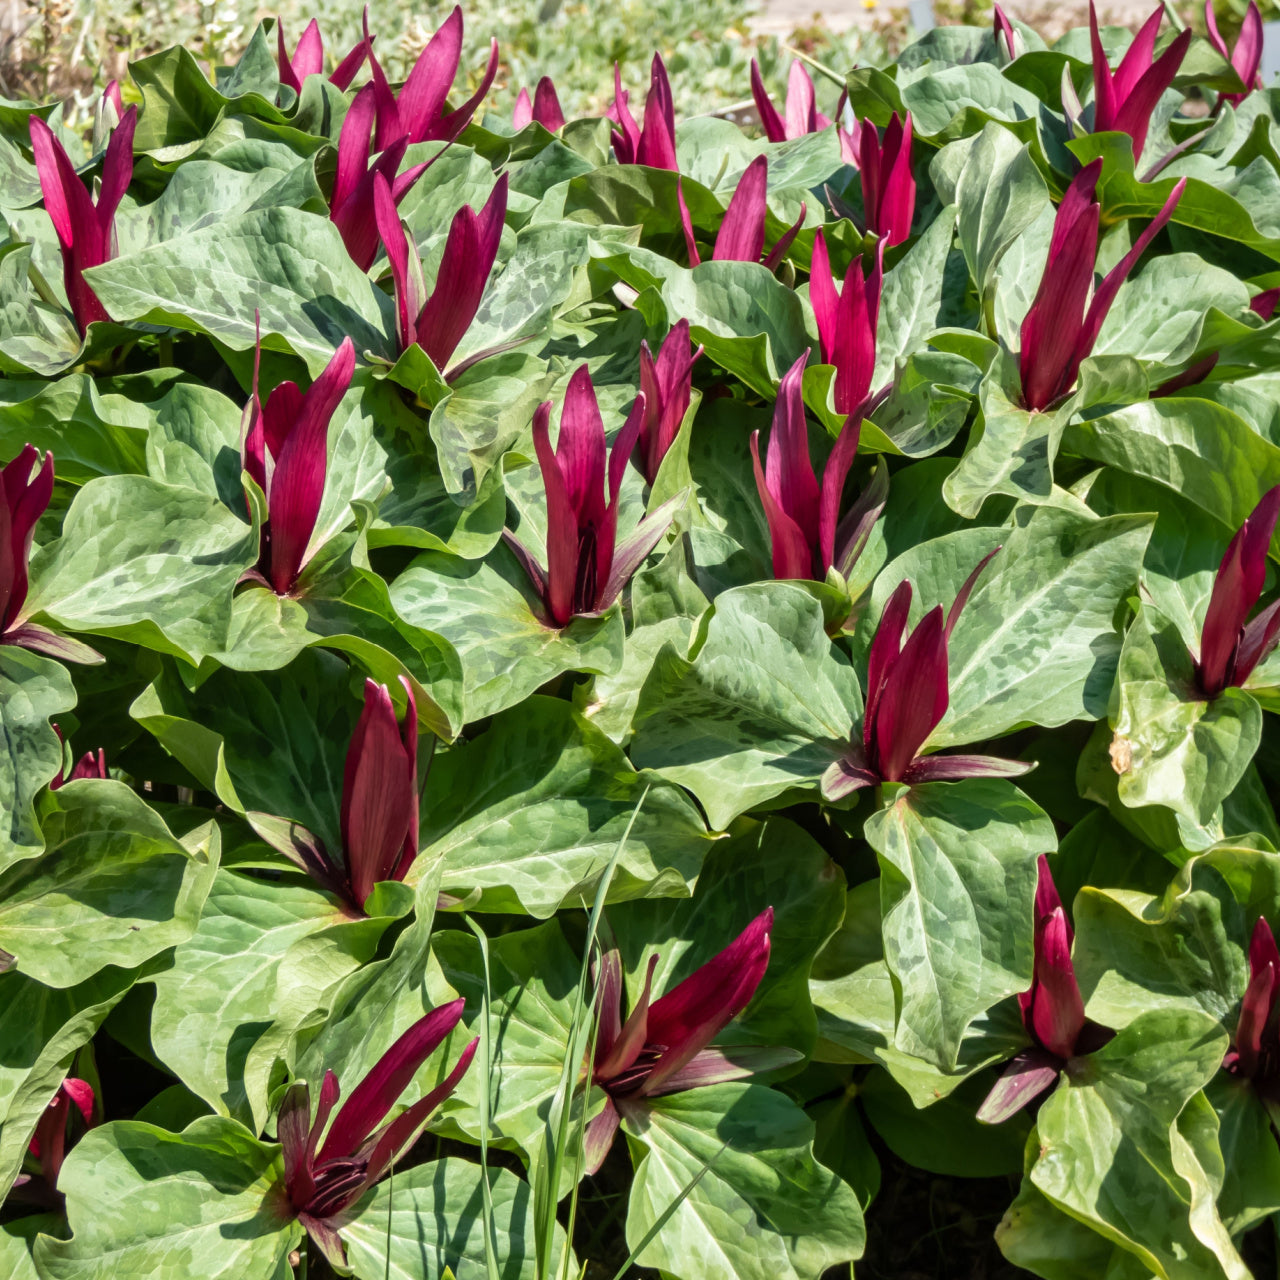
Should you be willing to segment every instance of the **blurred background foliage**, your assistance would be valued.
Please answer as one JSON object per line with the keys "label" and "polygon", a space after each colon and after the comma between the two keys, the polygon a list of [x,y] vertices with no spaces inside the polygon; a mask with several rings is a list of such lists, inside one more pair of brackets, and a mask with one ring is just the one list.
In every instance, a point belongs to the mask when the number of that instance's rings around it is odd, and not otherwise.
{"label": "blurred background foliage", "polygon": [[[873,28],[834,33],[820,24],[802,26],[787,41],[752,33],[747,22],[759,6],[750,0],[466,0],[464,70],[475,84],[483,68],[491,35],[498,39],[502,64],[488,108],[508,113],[521,86],[551,74],[568,117],[601,113],[612,96],[614,62],[620,65],[624,83],[644,102],[650,58],[656,49],[666,58],[679,116],[722,112],[750,101],[749,62],[756,56],[771,87],[782,92],[792,55],[783,45],[788,43],[837,68],[887,61],[906,35],[905,10],[875,12]],[[235,62],[261,17],[280,13],[291,50],[309,18],[319,18],[330,64],[359,39],[361,11],[351,0],[286,0],[267,10],[253,0],[38,0],[0,0],[0,93],[10,98],[67,99],[69,120],[84,114],[100,85],[112,77],[124,79],[127,62],[182,42],[213,66]],[[453,0],[406,4],[390,0],[370,0],[369,13],[378,55],[392,81],[403,77],[429,37],[453,8]],[[822,105],[833,110],[839,89],[821,84]]]}

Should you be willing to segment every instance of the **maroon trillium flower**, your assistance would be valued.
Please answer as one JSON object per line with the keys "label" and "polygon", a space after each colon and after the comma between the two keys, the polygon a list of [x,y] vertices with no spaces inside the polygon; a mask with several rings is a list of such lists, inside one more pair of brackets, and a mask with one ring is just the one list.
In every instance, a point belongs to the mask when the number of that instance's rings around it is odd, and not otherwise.
{"label": "maroon trillium flower", "polygon": [[1197,687],[1206,698],[1213,698],[1228,687],[1240,687],[1280,641],[1280,600],[1272,603],[1249,622],[1247,617],[1260,598],[1265,584],[1268,551],[1280,511],[1280,485],[1266,493],[1232,539],[1218,569],[1201,633],[1200,655],[1195,665]]}
{"label": "maroon trillium flower", "polygon": [[872,642],[868,662],[867,696],[861,744],[855,744],[827,770],[822,783],[823,796],[834,801],[855,790],[885,782],[913,784],[978,777],[1014,777],[1031,770],[1033,764],[977,755],[919,755],[930,735],[944,717],[949,704],[947,642],[979,576],[1000,547],[996,548],[980,561],[961,588],[945,619],[941,605],[928,612],[903,644],[912,595],[911,582],[903,580],[888,599]]}
{"label": "maroon trillium flower", "polygon": [[644,1107],[648,1099],[703,1086],[745,1078],[757,1072],[787,1066],[799,1056],[785,1047],[739,1046],[723,1049],[708,1048],[711,1040],[748,1006],[767,969],[774,909],[768,908],[753,920],[731,944],[661,998],[650,1003],[652,979],[658,956],[651,957],[642,993],[625,1022],[623,968],[617,950],[604,952],[598,970],[598,1023],[591,1082],[607,1094],[604,1109],[588,1123],[585,1136],[586,1169],[591,1174],[600,1168],[611,1146],[621,1118]]}
{"label": "maroon trillium flower", "polygon": [[1251,939],[1249,954],[1250,977],[1241,1005],[1234,1041],[1223,1062],[1224,1068],[1239,1078],[1251,1081],[1275,1122],[1280,1122],[1280,954],[1272,931],[1266,920],[1260,917],[1256,923]]}
{"label": "maroon trillium flower", "polygon": [[1154,48],[1164,12],[1162,6],[1153,12],[1132,42],[1114,73],[1110,69],[1101,41],[1094,3],[1090,0],[1090,20],[1094,89],[1094,133],[1114,131],[1128,134],[1132,138],[1135,163],[1141,157],[1154,110],[1161,96],[1171,86],[1193,37],[1189,28],[1180,33],[1158,59],[1153,60]]}
{"label": "maroon trillium flower", "polygon": [[90,1084],[78,1078],[65,1078],[42,1113],[28,1147],[28,1153],[39,1161],[39,1176],[20,1172],[13,1185],[18,1198],[41,1203],[52,1208],[61,1208],[62,1197],[57,1190],[57,1182],[66,1153],[70,1127],[74,1117],[79,1115],[85,1129],[92,1128],[97,1121],[94,1090]]}
{"label": "maroon trillium flower", "polygon": [[403,173],[398,173],[408,142],[403,139],[393,142],[370,164],[370,143],[376,114],[374,85],[366,84],[356,95],[345,116],[339,136],[336,174],[330,202],[330,217],[338,229],[353,261],[365,272],[373,265],[379,243],[374,203],[374,184],[376,176],[382,176],[389,184],[394,202],[397,206],[436,157],[413,166]]}
{"label": "maroon trillium flower", "polygon": [[655,53],[651,66],[651,83],[643,117],[643,128],[637,125],[629,109],[629,93],[622,88],[619,66],[615,63],[615,100],[605,115],[619,126],[611,135],[615,155],[619,163],[642,165],[674,171],[678,170],[674,135],[675,131],[673,99],[665,65],[660,55]]}
{"label": "maroon trillium flower", "polygon": [[543,402],[535,412],[532,433],[544,483],[547,505],[547,566],[545,570],[511,530],[503,529],[503,536],[531,579],[555,628],[566,626],[575,616],[595,614],[607,609],[618,597],[626,583],[668,529],[683,495],[679,495],[643,519],[627,539],[617,543],[617,501],[628,461],[634,452],[646,411],[646,396],[640,393],[611,449],[606,449],[606,437],[589,371],[585,364],[576,370],[567,387],[557,446],[553,451],[549,433],[551,402]]}
{"label": "maroon trillium flower", "polygon": [[27,444],[18,456],[0,470],[0,642],[35,647],[26,643],[29,629],[20,622],[29,587],[28,566],[35,525],[48,506],[52,496],[54,480],[53,453],[47,452],[38,470],[31,473],[40,456],[34,446]]}
{"label": "maroon trillium flower", "polygon": [[[99,748],[96,753],[91,751],[86,753],[75,763],[69,776],[65,776],[63,764],[59,765],[58,773],[48,785],[50,791],[59,789],[69,781],[84,779],[105,779],[109,777],[103,748]],[[61,729],[57,724],[53,724],[53,729],[61,744],[65,742]]]}
{"label": "maroon trillium flower", "polygon": [[837,413],[862,417],[869,410],[876,355],[876,343],[883,274],[883,242],[877,248],[875,263],[869,276],[865,275],[861,258],[852,264],[840,289],[836,288],[823,232],[819,230],[815,237],[810,272],[810,299],[818,328],[822,361],[836,368],[834,403]]}
{"label": "maroon trillium flower", "polygon": [[[286,46],[283,22],[277,18],[278,49],[277,53],[278,75],[281,83],[300,94],[303,81],[310,75],[323,73],[324,45],[318,21],[313,18],[304,30],[291,57]],[[370,53],[373,39],[368,33],[366,8],[364,37],[343,59],[330,77],[330,82],[341,91],[346,90]]]}
{"label": "maroon trillium flower", "polygon": [[387,252],[394,280],[397,309],[397,335],[401,352],[416,344],[422,347],[438,369],[444,369],[476,315],[498,250],[507,206],[508,178],[502,174],[479,215],[466,205],[453,216],[433,291],[428,295],[416,241],[399,219],[391,187],[380,173],[374,176],[374,201],[377,229]]}
{"label": "maroon trillium flower", "polygon": [[916,184],[911,170],[912,124],[910,113],[901,122],[895,111],[882,139],[871,120],[863,119],[857,148],[867,229],[891,246],[902,243],[910,236],[916,197]]}
{"label": "maroon trillium flower", "polygon": [[1073,935],[1049,869],[1047,858],[1042,853],[1038,862],[1038,879],[1034,910],[1034,969],[1031,989],[1018,996],[1024,1026],[1034,1043],[1032,1047],[1012,1059],[978,1111],[978,1120],[993,1124],[1003,1122],[1054,1085],[1062,1068],[1073,1058],[1095,1052],[1114,1034],[1086,1018],[1083,1001],[1070,957]]}
{"label": "maroon trillium flower", "polygon": [[323,495],[327,465],[327,439],[330,420],[350,384],[354,368],[354,348],[350,338],[345,338],[329,363],[304,394],[291,380],[278,385],[263,404],[258,391],[259,343],[256,349],[252,392],[243,417],[242,466],[267,497],[268,516],[261,530],[260,557],[253,576],[281,596],[292,594],[305,563]]}
{"label": "maroon trillium flower", "polygon": [[364,707],[349,745],[345,761],[340,815],[341,857],[335,857],[320,838],[296,823],[256,822],[260,835],[324,887],[341,897],[357,912],[361,912],[377,883],[404,880],[418,852],[419,808],[417,757],[418,725],[415,696],[407,679],[400,677],[408,702],[403,720],[398,720],[387,686],[366,679]]}
{"label": "maroon trillium flower", "polygon": [[[807,206],[802,202],[799,218],[779,239],[766,256],[764,252],[766,232],[767,158],[763,154],[751,162],[738,182],[717,235],[712,257],[714,261],[762,262],[770,270],[774,270],[787,251],[804,222]],[[692,222],[683,196],[682,185],[677,181],[677,197],[690,267],[700,266],[701,258],[696,246]]]}
{"label": "maroon trillium flower", "polygon": [[83,337],[90,322],[109,320],[108,314],[83,276],[83,271],[111,260],[116,253],[115,214],[132,178],[133,161],[132,145],[138,114],[136,104],[123,113],[110,138],[103,163],[101,185],[96,203],[76,171],[66,151],[47,124],[35,114],[30,117],[29,127],[31,143],[46,208],[58,238],[63,261],[65,289],[77,329]]}
{"label": "maroon trillium flower", "polygon": [[513,114],[513,124],[516,130],[520,130],[535,121],[552,133],[558,132],[566,122],[553,81],[549,76],[543,76],[538,82],[531,102],[527,89],[522,88],[518,96]]}
{"label": "maroon trillium flower", "polygon": [[840,507],[845,482],[858,449],[861,419],[856,413],[847,418],[828,459],[819,486],[810,457],[802,385],[807,354],[800,356],[783,378],[775,408],[764,468],[760,461],[757,430],[750,439],[756,484],[770,529],[774,578],[823,580],[834,566],[846,579],[864,547],[887,498],[887,469],[878,467],[872,482],[841,520]]}
{"label": "maroon trillium flower", "polygon": [[1215,113],[1225,101],[1237,107],[1252,91],[1264,87],[1259,71],[1263,46],[1262,21],[1256,0],[1250,0],[1234,50],[1229,49],[1218,28],[1212,0],[1206,0],[1204,16],[1209,40],[1234,69],[1245,87],[1243,92],[1220,95],[1215,109]]}
{"label": "maroon trillium flower", "polygon": [[642,340],[640,355],[640,388],[646,405],[638,439],[643,473],[650,484],[654,484],[660,464],[674,441],[690,403],[692,387],[691,370],[703,353],[703,347],[692,348],[689,321],[681,319],[668,333],[655,360],[646,341]]}
{"label": "maroon trillium flower", "polygon": [[458,1025],[466,1002],[460,998],[423,1016],[388,1049],[340,1108],[325,1133],[327,1123],[340,1097],[340,1085],[332,1070],[324,1073],[315,1118],[311,1118],[310,1090],[306,1082],[296,1082],[284,1093],[276,1128],[283,1151],[286,1190],[291,1209],[330,1263],[345,1268],[346,1258],[335,1219],[383,1175],[390,1166],[413,1147],[431,1113],[454,1091],[474,1057],[479,1038],[471,1040],[444,1081],[388,1123],[386,1117],[423,1063]]}
{"label": "maroon trillium flower", "polygon": [[784,119],[774,106],[764,86],[757,61],[753,58],[751,62],[751,90],[762,126],[769,141],[775,143],[797,138],[830,127],[831,119],[817,110],[814,86],[808,71],[798,59],[793,61],[789,75]]}
{"label": "maroon trillium flower", "polygon": [[[461,58],[463,34],[463,17],[461,7],[457,6],[428,42],[398,93],[393,91],[371,48],[368,52],[377,117],[376,150],[383,151],[402,141],[408,145],[425,141],[452,141],[460,135],[489,91],[498,69],[498,45],[496,39],[491,40],[489,60],[480,85],[474,94],[457,108],[446,111],[448,94],[457,75]],[[368,38],[366,13],[366,43]]]}
{"label": "maroon trillium flower", "polygon": [[1094,274],[1101,208],[1094,195],[1102,164],[1101,157],[1086,165],[1070,184],[1055,217],[1048,258],[1037,294],[1021,326],[1020,370],[1024,407],[1040,412],[1069,392],[1077,379],[1080,363],[1090,354],[1117,293],[1149,243],[1168,222],[1185,188],[1185,179],[1179,180],[1161,211],[1137,239],[1132,248],[1094,289]]}

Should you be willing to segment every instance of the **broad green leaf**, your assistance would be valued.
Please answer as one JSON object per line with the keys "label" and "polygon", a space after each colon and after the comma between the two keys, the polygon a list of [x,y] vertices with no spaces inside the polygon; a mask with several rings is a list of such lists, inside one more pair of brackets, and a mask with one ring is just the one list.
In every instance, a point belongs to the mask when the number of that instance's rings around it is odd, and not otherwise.
{"label": "broad green leaf", "polygon": [[394,359],[392,301],[351,261],[336,227],[328,219],[297,210],[279,207],[249,211],[175,240],[166,241],[91,269],[88,278],[107,311],[117,320],[166,325],[210,335],[238,352],[254,347],[256,311],[260,313],[264,345],[301,355],[314,376],[325,366],[344,337],[350,336],[359,351]]}
{"label": "broad green leaf", "polygon": [[41,450],[54,450],[57,478],[78,483],[99,476],[145,472],[145,417],[133,406],[113,396],[101,394],[93,379],[83,374],[70,374],[53,382],[0,380],[0,457],[14,457],[28,441]]}
{"label": "broad green leaf", "polygon": [[1049,817],[1005,779],[970,779],[954,783],[931,783],[901,791],[866,822],[865,837],[879,855],[885,958],[893,978],[897,1016],[895,1046],[947,1072],[956,1069],[964,1029],[999,1000],[1029,988],[1032,974],[1032,906],[1035,893],[1037,856],[1054,850],[1057,840]]}
{"label": "broad green leaf", "polygon": [[106,779],[72,782],[44,796],[37,811],[47,844],[43,856],[14,865],[0,877],[0,948],[16,957],[16,970],[51,986],[71,988],[108,966],[133,967],[192,936],[219,864],[220,833],[211,822],[179,842],[158,815],[122,783]]}
{"label": "broad green leaf", "polygon": [[257,531],[216,499],[191,488],[167,485],[143,476],[115,476],[95,479],[77,493],[65,518],[60,538],[42,547],[32,559],[29,611],[45,615],[68,629],[113,636],[197,662],[224,646],[230,621],[232,592],[238,577],[258,559]]}
{"label": "broad green leaf", "polygon": [[1171,396],[1128,406],[1118,411],[1068,428],[1063,437],[1063,451],[1163,484],[1232,530],[1238,528],[1267,490],[1280,482],[1280,449],[1255,432],[1231,410],[1195,397]]}
{"label": "broad green leaf", "polygon": [[954,1091],[922,1111],[887,1071],[874,1071],[860,1084],[857,1094],[872,1126],[898,1158],[919,1169],[946,1176],[991,1177],[1020,1173],[1023,1149],[1032,1122],[1024,1111],[997,1126],[983,1126],[975,1116],[996,1077],[992,1071],[967,1080]]}
{"label": "broad green leaf", "polygon": [[627,1242],[633,1247],[704,1166],[711,1166],[638,1258],[639,1263],[687,1280],[816,1280],[828,1269],[861,1256],[865,1238],[860,1205],[851,1188],[812,1157],[814,1124],[792,1100],[763,1086],[739,1083],[706,1087],[657,1099],[623,1122],[637,1166],[627,1214]]}
{"label": "broad green leaf", "polygon": [[692,661],[669,647],[662,649],[640,696],[632,754],[637,766],[653,768],[692,791],[702,803],[713,829],[721,830],[737,815],[797,787],[811,789],[847,743],[862,710],[858,680],[847,660],[827,637],[822,608],[810,593],[793,584],[769,582],[724,592],[700,625]]}
{"label": "broad green leaf", "polygon": [[1196,689],[1193,659],[1176,627],[1151,604],[1145,604],[1126,634],[1118,671],[1118,713],[1114,719],[1113,763],[1119,775],[1119,799],[1128,806],[1164,805],[1199,826],[1210,823],[1223,800],[1236,788],[1258,747],[1262,729],[1262,711],[1254,697],[1240,688],[1229,688],[1208,700]]}
{"label": "broad green leaf", "polygon": [[1176,1010],[1153,1010],[1140,1015],[1103,1048],[1080,1061],[1043,1105],[1036,1120],[1040,1154],[1028,1176],[1049,1201],[1136,1255],[1150,1271],[1166,1280],[1223,1275],[1244,1280],[1248,1274],[1228,1241],[1216,1239],[1206,1225],[1222,1230],[1212,1203],[1199,1203],[1207,1190],[1188,1140],[1179,1132],[1179,1117],[1218,1070],[1228,1042],[1215,1021],[1203,1014]]}
{"label": "broad green leaf", "polygon": [[1219,1123],[1219,1141],[1224,1167],[1223,1185],[1218,1204],[1223,1220],[1233,1235],[1239,1235],[1280,1210],[1280,1148],[1263,1104],[1251,1082],[1223,1072],[1210,1082],[1205,1094],[1216,1110]]}
{"label": "broad green leaf", "polygon": [[[1059,1208],[1041,1193],[1030,1179],[1024,1177],[1018,1195],[996,1228],[995,1239],[1005,1257],[1012,1263],[1048,1280],[1150,1280],[1151,1270],[1133,1254],[1124,1250],[1108,1238]],[[1037,1144],[1034,1129],[1027,1145],[1030,1152]]]}
{"label": "broad green leaf", "polygon": [[[947,716],[929,740],[930,748],[984,740],[1030,722],[1055,727],[1073,719],[1096,718],[1103,715],[1121,645],[1112,622],[1117,606],[1133,588],[1152,523],[1147,516],[1119,516],[1096,520],[1056,508],[1024,508],[1015,515],[1014,527],[977,584],[953,632],[948,652],[951,698]],[[940,602],[948,609],[962,578]],[[992,531],[987,541],[995,543],[1002,536]],[[966,576],[978,562],[975,558],[963,571]]]}
{"label": "broad green leaf", "polygon": [[622,617],[616,606],[599,615],[575,618],[567,627],[556,629],[543,622],[542,608],[520,564],[505,546],[498,546],[487,561],[467,561],[430,552],[419,557],[392,585],[391,601],[399,615],[414,626],[436,632],[454,646],[462,663],[464,716],[471,723],[516,704],[543,685],[569,671],[614,672],[621,665],[624,640]]}
{"label": "broad green leaf", "polygon": [[1253,919],[1274,915],[1280,892],[1272,854],[1221,846],[1186,862],[1162,895],[1086,886],[1075,901],[1075,923],[1081,939],[1077,972],[1091,1015],[1107,1025],[1124,1026],[1148,1008],[1169,1008],[1207,1013],[1232,1032],[1237,1024],[1237,1006],[1248,982],[1247,946]]}
{"label": "broad green leaf", "polygon": [[1049,502],[1053,492],[1053,469],[1063,431],[1076,406],[1075,396],[1053,410],[1029,411],[1021,406],[1019,378],[1010,355],[996,363],[980,385],[978,397],[980,417],[970,438],[969,448],[945,483],[942,491],[947,504],[969,520],[978,516],[985,501],[996,494],[1039,503]]}
{"label": "broad green leaf", "polygon": [[[497,1280],[537,1280],[533,1238],[536,1230],[530,1186],[506,1169],[492,1168],[486,1174],[478,1165],[457,1156],[415,1166],[404,1173],[394,1171],[352,1209],[341,1230],[353,1273],[362,1280],[424,1280],[451,1274],[458,1280],[486,1280],[484,1218],[476,1207],[481,1194],[481,1177],[489,1177],[494,1215],[491,1235],[498,1264]],[[557,1223],[557,1239],[560,1250],[568,1245]],[[425,1222],[433,1224],[429,1233],[423,1230]]]}
{"label": "broad green leaf", "polygon": [[[171,667],[136,703],[131,713],[206,788],[237,813],[256,812],[297,820],[333,850],[340,850],[339,820],[344,756],[362,704],[351,669],[336,656],[317,650],[306,650],[284,670],[251,675],[221,670],[192,693]],[[262,768],[265,758],[276,762],[276,768]]]}
{"label": "broad green leaf", "polygon": [[955,210],[949,207],[939,213],[897,264],[885,275],[881,300],[881,317],[876,336],[876,366],[872,390],[877,392],[882,384],[894,378],[907,358],[920,348],[927,334],[945,322],[941,319],[944,285],[944,268],[952,246]]}
{"label": "broad green leaf", "polygon": [[292,943],[345,918],[341,904],[297,876],[268,880],[222,870],[217,874],[195,934],[175,949],[171,965],[154,979],[156,995],[151,1017],[151,1043],[157,1057],[216,1112],[235,1118],[260,1133],[267,1121],[266,1079],[246,1079],[245,1063],[255,1042],[271,1026],[277,969]]}
{"label": "broad green leaf", "polygon": [[64,1242],[45,1235],[36,1243],[35,1258],[41,1275],[56,1280],[95,1280],[129,1276],[198,1275],[209,1280],[285,1280],[290,1273],[286,1255],[302,1240],[302,1228],[290,1219],[278,1146],[261,1143],[238,1123],[221,1117],[204,1117],[176,1136],[146,1123],[119,1120],[89,1132],[70,1153],[60,1173],[59,1188],[66,1195],[72,1238]]}
{"label": "broad green leaf", "polygon": [[432,407],[429,432],[436,446],[438,465],[446,491],[456,499],[472,502],[486,489],[486,478],[498,469],[503,455],[527,428],[538,404],[547,397],[557,376],[541,358],[524,351],[509,351],[483,360],[461,372],[449,383],[450,394]]}
{"label": "broad green leaf", "polygon": [[910,111],[919,138],[929,138],[937,144],[978,132],[990,121],[1033,123],[1039,114],[1040,104],[1034,95],[1002,76],[995,66],[982,62],[933,70],[905,85],[901,91],[903,106]]}
{"label": "broad green leaf", "polygon": [[951,143],[952,148],[967,147],[966,158],[952,198],[958,205],[958,238],[980,299],[986,299],[995,282],[995,273],[1008,249],[1042,213],[1048,204],[1048,193],[1028,147],[1020,143],[1009,130],[994,122],[987,124],[972,143]]}
{"label": "broad green leaf", "polygon": [[0,755],[0,813],[4,814],[0,834],[0,872],[19,861],[39,854],[44,846],[34,804],[39,793],[57,774],[63,759],[63,749],[51,726],[51,719],[71,710],[77,703],[76,692],[66,669],[52,660],[11,645],[0,645],[0,733],[6,748]]}
{"label": "broad green leaf", "polygon": [[[558,919],[491,938],[489,946],[490,1000],[500,1016],[492,1018],[491,1076],[489,1081],[491,1141],[505,1147],[515,1147],[531,1158],[542,1137],[570,1043],[574,1001],[581,973],[581,961],[567,945]],[[440,930],[432,941],[433,954],[449,983],[468,1000],[466,1016],[473,1025],[481,1014],[484,991],[483,965],[477,940],[467,932]],[[487,1086],[477,1073],[469,1072],[444,1110],[443,1124],[474,1141],[479,1137],[479,1090]]]}
{"label": "broad green leaf", "polygon": [[629,823],[642,793],[647,793],[610,882],[609,901],[687,895],[689,882],[696,878],[711,844],[695,808],[680,789],[634,772],[621,750],[564,701],[536,696],[499,715],[482,735],[435,758],[427,784],[420,841],[427,854],[445,858],[444,890],[462,899],[479,891],[478,910],[525,912],[543,919],[562,907],[590,902],[598,879]]}
{"label": "broad green leaf", "polygon": [[105,1017],[133,985],[138,973],[111,966],[83,983],[61,991],[14,972],[0,977],[0,1035],[6,1051],[0,1066],[0,1188],[6,1193],[19,1170],[36,1126],[69,1069],[75,1054],[95,1033]]}

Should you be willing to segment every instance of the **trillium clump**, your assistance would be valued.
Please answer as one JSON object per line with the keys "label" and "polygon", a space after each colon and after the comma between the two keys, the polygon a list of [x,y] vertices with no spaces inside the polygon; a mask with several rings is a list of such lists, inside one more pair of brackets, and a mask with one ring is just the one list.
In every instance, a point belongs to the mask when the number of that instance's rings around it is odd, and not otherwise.
{"label": "trillium clump", "polygon": [[408,708],[399,720],[387,686],[366,679],[362,712],[347,749],[342,784],[340,825],[341,849],[336,853],[298,823],[284,823],[258,814],[256,825],[261,835],[320,884],[338,896],[356,913],[362,913],[377,883],[404,880],[417,856],[419,831],[418,718],[416,698],[410,683],[401,677]]}
{"label": "trillium clump", "polygon": [[978,1118],[987,1123],[1002,1123],[1053,1086],[1063,1068],[1074,1058],[1102,1047],[1112,1033],[1088,1020],[1071,959],[1073,934],[1044,855],[1038,859],[1038,879],[1034,910],[1034,972],[1032,988],[1018,997],[1024,1026],[1034,1045],[1012,1060],[978,1111]]}
{"label": "trillium clump", "polygon": [[941,604],[933,608],[903,642],[913,593],[910,581],[902,581],[886,603],[870,647],[862,738],[828,769],[823,779],[823,794],[834,801],[856,790],[885,782],[920,783],[978,777],[1015,777],[1030,770],[1032,764],[972,754],[928,755],[920,753],[946,713],[949,703],[948,640],[980,575],[1000,548],[994,549],[978,564],[961,588],[945,618]]}
{"label": "trillium clump", "polygon": [[[1261,0],[1118,28],[1093,19],[1049,42],[1011,10],[924,34],[891,58],[868,31],[796,52],[738,32],[745,0],[643,13],[662,52],[636,43],[637,13],[519,2],[488,14],[449,3],[424,14],[292,13],[190,48],[162,49],[160,8],[142,60],[94,83],[77,56],[74,102],[27,101],[44,78],[16,69],[0,117],[0,1057],[0,1279],[497,1277],[660,1275],[666,1280],[762,1280],[955,1274],[1237,1280],[1268,1274],[1280,1171],[1280,410],[1280,136],[1264,71]],[[944,1180],[930,1234],[909,1215]]]}
{"label": "trillium clump", "polygon": [[585,1148],[587,1172],[597,1172],[608,1153],[621,1120],[642,1110],[647,1099],[732,1080],[788,1065],[797,1056],[789,1049],[758,1046],[709,1047],[713,1039],[749,1005],[768,967],[774,912],[767,908],[726,948],[657,1000],[650,998],[658,955],[651,956],[641,994],[624,1020],[624,981],[621,957],[615,948],[603,953],[597,971],[597,998],[600,1011],[590,1080],[607,1095],[603,1109],[586,1125]]}
{"label": "trillium clump", "polygon": [[91,197],[62,144],[42,118],[32,114],[29,125],[30,139],[46,209],[56,232],[62,256],[66,294],[77,329],[83,337],[90,323],[109,320],[107,313],[82,273],[113,258],[116,251],[115,217],[120,204],[130,184],[133,172],[133,140],[138,118],[137,106],[132,106],[123,113],[108,142],[102,169],[102,184],[96,200]]}
{"label": "trillium clump", "polygon": [[847,477],[856,455],[860,436],[859,414],[848,416],[826,463],[820,485],[812,465],[801,383],[807,357],[802,355],[782,379],[766,453],[765,467],[761,467],[758,432],[750,440],[756,485],[770,530],[774,577],[781,579],[824,579],[833,567],[847,579],[866,544],[887,497],[887,472],[881,467],[855,503],[841,516],[842,497]]}
{"label": "trillium clump", "polygon": [[1091,353],[1106,318],[1121,287],[1148,246],[1172,216],[1185,189],[1186,179],[1179,180],[1156,218],[1141,232],[1131,248],[1095,287],[1094,282],[1101,208],[1094,195],[1103,166],[1100,158],[1087,164],[1070,184],[1057,211],[1048,256],[1039,287],[1021,327],[1020,373],[1025,408],[1037,411],[1047,409],[1071,390],[1077,379],[1081,364]]}
{"label": "trillium clump", "polygon": [[640,521],[631,534],[619,541],[617,528],[619,494],[628,463],[636,447],[647,408],[644,394],[639,395],[611,448],[608,444],[588,366],[583,365],[572,375],[566,391],[557,445],[553,449],[550,439],[551,402],[545,402],[535,411],[532,432],[546,496],[547,526],[545,569],[512,530],[504,529],[502,535],[523,566],[546,611],[548,626],[564,627],[578,616],[596,614],[614,604],[628,580],[668,530],[681,498],[674,498]]}
{"label": "trillium clump", "polygon": [[346,1253],[334,1221],[415,1144],[432,1112],[453,1092],[469,1068],[479,1042],[477,1038],[469,1042],[444,1080],[392,1120],[385,1119],[428,1057],[439,1048],[461,1021],[465,1001],[458,999],[423,1016],[388,1049],[334,1114],[342,1093],[334,1072],[325,1071],[313,1120],[308,1083],[299,1080],[287,1090],[280,1105],[277,1128],[284,1159],[285,1189],[290,1209],[332,1265],[346,1268]]}
{"label": "trillium clump", "polygon": [[242,465],[245,475],[254,481],[267,499],[267,517],[261,529],[259,561],[251,575],[278,595],[289,595],[297,589],[299,576],[311,553],[310,545],[323,497],[327,467],[328,431],[333,414],[350,384],[354,368],[354,345],[347,337],[305,394],[292,382],[281,382],[262,403],[257,389],[261,345],[256,346],[252,393],[244,412],[242,431]]}

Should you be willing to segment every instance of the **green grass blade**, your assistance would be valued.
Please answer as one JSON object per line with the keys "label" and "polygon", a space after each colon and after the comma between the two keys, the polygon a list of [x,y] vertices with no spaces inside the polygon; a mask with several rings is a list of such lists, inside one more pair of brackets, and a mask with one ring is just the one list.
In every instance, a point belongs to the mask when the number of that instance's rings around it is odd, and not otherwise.
{"label": "green grass blade", "polygon": [[487,1155],[489,1140],[490,1114],[490,1095],[492,1076],[490,1022],[491,984],[489,952],[486,935],[470,916],[465,916],[466,923],[478,940],[483,961],[484,983],[480,1037],[480,1050],[483,1085],[480,1091],[480,1154],[482,1170],[482,1198],[486,1273],[489,1280],[500,1280],[494,1235],[492,1192],[488,1175]]}

